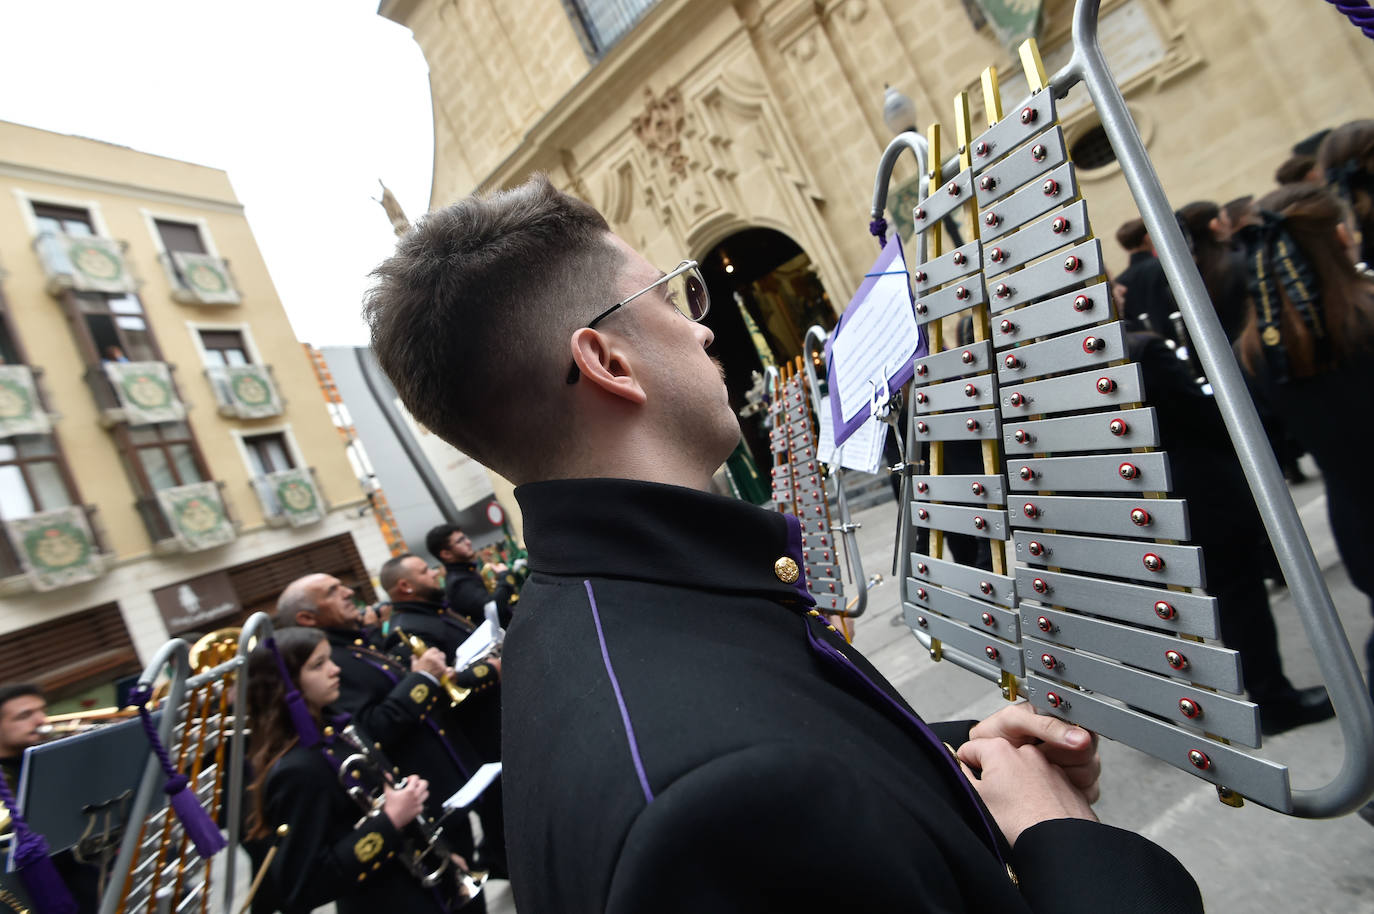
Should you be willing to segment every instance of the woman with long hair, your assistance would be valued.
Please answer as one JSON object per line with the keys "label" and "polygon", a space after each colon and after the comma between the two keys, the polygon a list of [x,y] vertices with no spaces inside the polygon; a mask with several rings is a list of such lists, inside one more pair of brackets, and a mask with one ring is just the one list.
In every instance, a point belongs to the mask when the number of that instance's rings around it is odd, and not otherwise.
{"label": "woman with long hair", "polygon": [[[1352,411],[1352,401],[1374,385],[1374,280],[1357,268],[1357,233],[1348,209],[1328,189],[1307,183],[1282,187],[1260,200],[1260,223],[1243,231],[1251,306],[1236,349],[1247,372],[1265,387],[1288,428],[1313,456],[1325,479],[1329,517],[1336,544],[1353,584],[1374,599],[1374,565],[1368,560],[1374,545],[1374,492],[1367,483],[1367,458],[1374,445],[1374,431]],[[1370,668],[1374,670],[1374,636],[1365,647]]]}
{"label": "woman with long hair", "polygon": [[1232,245],[1233,226],[1227,210],[1212,201],[1197,201],[1183,207],[1176,213],[1182,225],[1186,228],[1196,263],[1214,307],[1229,340],[1234,342],[1244,322],[1246,303],[1246,290],[1244,268],[1239,254]]}
{"label": "woman with long hair", "polygon": [[369,914],[381,910],[447,912],[462,904],[434,888],[426,888],[398,862],[407,842],[406,831],[424,810],[428,795],[428,782],[412,774],[383,789],[381,806],[367,814],[340,782],[339,763],[356,750],[335,733],[342,722],[327,711],[339,694],[339,669],[330,658],[330,643],[318,629],[299,627],[280,630],[270,644],[258,647],[248,659],[248,709],[252,726],[249,748],[250,769],[248,838],[276,837],[278,847],[269,872],[286,911],[306,911],[334,901],[340,914]]}
{"label": "woman with long hair", "polygon": [[1352,210],[1360,233],[1358,262],[1374,265],[1374,120],[1366,119],[1350,122],[1329,132],[1323,139],[1317,151],[1317,167],[1332,190],[1338,194]]}

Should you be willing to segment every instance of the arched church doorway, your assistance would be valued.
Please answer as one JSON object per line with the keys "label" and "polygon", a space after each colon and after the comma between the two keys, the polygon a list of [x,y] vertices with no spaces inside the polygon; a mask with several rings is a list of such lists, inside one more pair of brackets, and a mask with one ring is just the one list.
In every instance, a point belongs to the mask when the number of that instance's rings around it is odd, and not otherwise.
{"label": "arched church doorway", "polygon": [[[801,354],[807,328],[818,324],[828,331],[837,320],[832,303],[809,257],[797,243],[781,232],[765,228],[750,228],[729,236],[699,259],[713,303],[705,321],[716,337],[710,352],[723,364],[731,405],[740,414],[745,444],[766,488],[772,460],[761,408],[750,408],[757,395],[755,373],[762,375],[766,365],[783,366]],[[741,495],[750,496],[741,484]],[[737,479],[742,474],[733,466]]]}

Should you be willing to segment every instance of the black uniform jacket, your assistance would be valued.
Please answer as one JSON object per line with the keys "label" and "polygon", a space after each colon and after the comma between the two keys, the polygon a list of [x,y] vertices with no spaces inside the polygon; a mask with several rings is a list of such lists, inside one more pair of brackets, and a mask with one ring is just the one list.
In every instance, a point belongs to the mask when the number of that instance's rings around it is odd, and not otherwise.
{"label": "black uniform jacket", "polygon": [[[404,837],[385,814],[368,817],[358,826],[364,812],[343,790],[336,769],[319,749],[294,746],[273,767],[264,786],[264,812],[271,829],[285,823],[289,832],[278,841],[278,850],[270,868],[271,878],[281,893],[284,911],[307,911],[335,900],[339,914],[375,914],[380,911],[437,912],[445,909],[433,890],[425,889],[397,860]],[[340,760],[350,753],[343,743],[338,743]]]}
{"label": "black uniform jacket", "polygon": [[477,753],[450,715],[448,698],[442,687],[428,676],[412,671],[371,644],[361,632],[332,629],[323,629],[332,646],[331,658],[340,668],[340,697],[332,707],[349,714],[361,729],[381,743],[389,760],[405,774],[418,773],[430,782],[430,793],[442,801],[463,785],[481,763]]}
{"label": "black uniform jacket", "polygon": [[[479,663],[456,674],[456,684],[473,691],[452,713],[453,717],[485,762],[498,760],[500,751],[500,684],[496,668],[487,663]],[[393,604],[392,621],[393,634],[399,629],[442,651],[449,665],[453,662],[455,651],[476,628],[469,620],[438,604],[415,601],[401,601]],[[397,644],[392,651],[410,653],[408,646]]]}
{"label": "black uniform jacket", "polygon": [[504,628],[510,625],[512,617],[512,604],[519,599],[516,586],[511,577],[499,578],[494,591],[488,591],[476,563],[449,564],[445,563],[445,595],[448,609],[466,618],[474,625],[479,625],[485,619],[484,608],[489,601],[496,600],[499,624]]}
{"label": "black uniform jacket", "polygon": [[522,914],[814,911],[1072,912],[1201,910],[1197,888],[1183,867],[1165,851],[1133,833],[1081,820],[1054,820],[1027,829],[1012,852],[941,741],[966,738],[968,723],[931,732],[876,670],[810,611],[803,581],[785,583],[802,547],[796,519],[695,490],[623,480],[546,481],[518,488],[532,570],[504,649],[504,774],[508,855],[515,900]]}

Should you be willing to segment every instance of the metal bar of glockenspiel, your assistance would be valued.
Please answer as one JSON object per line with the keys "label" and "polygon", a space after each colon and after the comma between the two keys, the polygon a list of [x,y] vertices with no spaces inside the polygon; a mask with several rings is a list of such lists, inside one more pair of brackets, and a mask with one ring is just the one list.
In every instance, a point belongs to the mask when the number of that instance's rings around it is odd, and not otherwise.
{"label": "metal bar of glockenspiel", "polygon": [[1081,80],[1091,97],[1175,295],[1282,568],[1309,639],[1321,665],[1342,730],[1345,752],[1341,770],[1328,784],[1316,789],[1292,789],[1293,814],[1305,817],[1338,816],[1358,808],[1374,794],[1374,708],[1282,474],[1262,428],[1245,382],[1131,115],[1101,51],[1097,31],[1100,0],[1076,0],[1073,24],[1073,57],[1050,81],[1050,91],[1061,98]]}
{"label": "metal bar of glockenspiel", "polygon": [[273,635],[271,620],[264,612],[253,613],[241,628],[236,660],[241,666],[234,684],[233,727],[230,733],[230,768],[226,773],[228,798],[226,817],[228,852],[225,857],[224,884],[224,912],[233,912],[235,872],[241,835],[245,743],[247,738],[247,663],[250,650],[259,642],[264,642]]}

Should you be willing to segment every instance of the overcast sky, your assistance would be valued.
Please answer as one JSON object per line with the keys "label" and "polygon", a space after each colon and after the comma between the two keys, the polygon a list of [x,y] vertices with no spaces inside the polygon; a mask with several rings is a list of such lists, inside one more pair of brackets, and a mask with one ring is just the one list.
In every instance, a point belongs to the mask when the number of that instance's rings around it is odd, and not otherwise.
{"label": "overcast sky", "polygon": [[378,178],[385,180],[412,220],[427,209],[432,171],[432,122],[426,62],[407,29],[375,15],[379,0],[103,0],[0,0],[0,118],[58,132],[78,134],[228,171],[298,338],[316,345],[367,343],[358,305],[369,269],[390,252],[396,238],[379,204]]}

